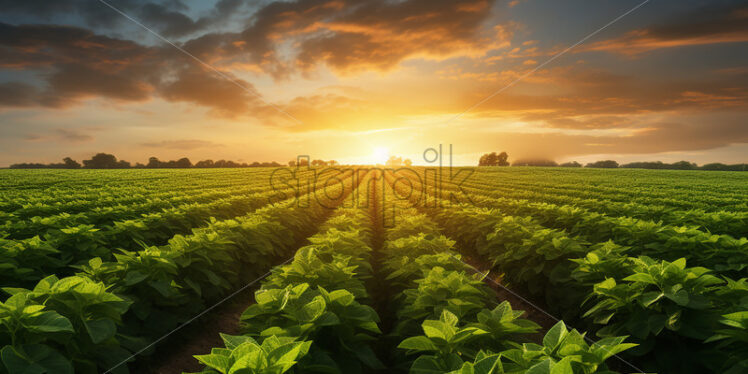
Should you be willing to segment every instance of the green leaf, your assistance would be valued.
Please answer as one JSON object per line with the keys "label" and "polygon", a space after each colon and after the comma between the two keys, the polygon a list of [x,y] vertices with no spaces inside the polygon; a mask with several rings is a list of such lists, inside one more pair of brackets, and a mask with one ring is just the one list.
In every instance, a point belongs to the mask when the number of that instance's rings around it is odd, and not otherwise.
{"label": "green leaf", "polygon": [[48,333],[57,332],[69,332],[74,333],[75,331],[69,319],[53,311],[45,311],[36,316],[30,321],[33,323],[28,326],[29,330]]}
{"label": "green leaf", "polygon": [[440,321],[431,320],[427,320],[422,323],[422,328],[425,334],[429,338],[439,338],[447,340],[449,335],[453,335],[447,331],[448,327],[444,323]]}
{"label": "green leaf", "polygon": [[419,356],[414,362],[410,369],[409,374],[444,374],[445,370],[440,366],[436,358],[432,356]]}
{"label": "green leaf", "polygon": [[550,358],[548,358],[541,362],[530,367],[525,373],[526,374],[551,374],[551,368],[552,362]]}
{"label": "green leaf", "polygon": [[199,361],[205,365],[222,373],[227,373],[229,368],[231,364],[231,361],[229,357],[222,355],[212,354],[207,355],[195,355],[194,357]]}
{"label": "green leaf", "polygon": [[623,279],[624,281],[641,282],[651,284],[657,284],[656,280],[650,274],[644,273],[636,273],[634,274],[629,276]]}
{"label": "green leaf", "polygon": [[574,374],[573,370],[571,365],[572,359],[571,357],[564,357],[562,360],[556,363],[551,366],[550,374]]}
{"label": "green leaf", "polygon": [[39,344],[29,344],[20,347],[18,351],[10,346],[5,346],[0,353],[2,361],[9,374],[73,374],[73,368],[70,362],[60,353],[45,345]]}
{"label": "green leaf", "polygon": [[435,351],[439,349],[436,346],[431,340],[424,336],[418,336],[414,337],[411,337],[404,340],[398,345],[398,348],[406,349],[416,351]]}
{"label": "green leaf", "polygon": [[640,296],[640,302],[641,302],[643,306],[648,307],[652,304],[657,301],[664,296],[664,292],[652,291],[654,292],[649,292],[645,293]]}
{"label": "green leaf", "polygon": [[247,342],[256,343],[256,341],[250,337],[241,335],[237,336],[220,333],[220,336],[222,339],[226,348],[233,350],[238,346],[242,344]]}
{"label": "green leaf", "polygon": [[563,321],[559,321],[547,332],[543,339],[543,345],[551,349],[555,349],[565,337],[567,333],[566,327]]}
{"label": "green leaf", "polygon": [[681,289],[673,293],[667,292],[665,293],[665,297],[673,301],[677,304],[681,306],[686,306],[689,302],[689,295],[687,291],[683,289]]}
{"label": "green leaf", "polygon": [[99,319],[92,321],[85,321],[84,324],[88,333],[92,340],[94,344],[98,344],[103,342],[113,337],[116,333],[116,324],[112,320],[108,319]]}

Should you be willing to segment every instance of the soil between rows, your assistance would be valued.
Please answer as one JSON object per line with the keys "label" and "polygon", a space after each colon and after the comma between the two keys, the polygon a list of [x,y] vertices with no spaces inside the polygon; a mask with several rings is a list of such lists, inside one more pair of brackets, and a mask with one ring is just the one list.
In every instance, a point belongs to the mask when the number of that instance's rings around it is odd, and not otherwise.
{"label": "soil between rows", "polygon": [[184,372],[199,372],[204,367],[192,356],[210,353],[211,349],[215,347],[223,347],[223,342],[219,334],[239,335],[239,319],[244,310],[250,305],[254,303],[254,291],[260,287],[260,283],[246,289],[227,301],[159,343],[156,348],[155,353],[140,360],[131,366],[131,372],[161,374],[178,374]]}

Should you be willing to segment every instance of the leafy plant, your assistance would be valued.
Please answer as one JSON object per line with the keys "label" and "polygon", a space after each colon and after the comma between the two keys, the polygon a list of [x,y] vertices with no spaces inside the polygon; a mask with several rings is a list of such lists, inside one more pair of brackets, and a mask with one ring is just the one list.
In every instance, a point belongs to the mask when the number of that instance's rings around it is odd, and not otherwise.
{"label": "leafy plant", "polygon": [[422,278],[427,275],[429,270],[438,267],[442,268],[447,271],[462,271],[466,270],[466,266],[460,259],[462,256],[449,252],[434,254],[426,254],[418,256],[414,258],[408,255],[394,256],[388,259],[384,262],[383,271],[388,274],[386,279],[390,285],[400,289],[413,286],[415,280]]}
{"label": "leafy plant", "polygon": [[308,283],[312,288],[321,287],[327,290],[346,290],[350,292],[359,300],[367,297],[366,289],[359,279],[354,278],[358,269],[358,265],[351,265],[351,257],[339,254],[332,254],[332,261],[325,261],[320,258],[318,249],[314,246],[307,246],[298,250],[293,260],[290,264],[273,269],[273,273],[263,283],[263,289],[283,288],[302,283]]}
{"label": "leafy plant", "polygon": [[121,323],[121,317],[127,310],[130,303],[109,292],[106,286],[83,277],[70,277],[59,279],[55,276],[49,276],[38,283],[33,290],[19,289],[3,289],[12,295],[0,308],[0,320],[7,333],[5,340],[8,345],[2,349],[2,359],[8,371],[12,373],[53,368],[59,372],[66,372],[67,368],[75,368],[75,372],[95,372],[99,368],[109,368],[129,357],[129,352],[120,346],[117,336],[117,325]]}
{"label": "leafy plant", "polygon": [[711,334],[708,322],[713,319],[708,309],[713,305],[708,295],[716,285],[722,285],[724,281],[710,274],[708,269],[698,267],[686,269],[686,259],[681,259],[674,262],[656,261],[646,257],[641,257],[633,260],[632,274],[623,279],[624,283],[617,283],[612,277],[595,285],[592,298],[598,302],[584,314],[598,323],[607,325],[599,331],[602,336],[619,334],[625,332],[644,340],[651,335],[656,336],[664,329],[675,331],[684,336],[699,339],[707,339]]}
{"label": "leafy plant", "polygon": [[410,337],[405,339],[397,347],[407,350],[408,354],[433,353],[429,355],[420,355],[412,365],[419,371],[427,368],[447,372],[461,367],[463,362],[461,356],[465,355],[469,357],[476,356],[477,352],[472,352],[469,343],[477,337],[488,332],[475,327],[458,327],[459,318],[448,310],[443,310],[439,320],[427,320],[422,323],[422,328],[425,335]]}
{"label": "leafy plant", "polygon": [[213,348],[210,355],[195,355],[196,359],[208,367],[200,373],[205,374],[219,373],[224,374],[243,373],[266,374],[279,374],[289,372],[296,365],[298,361],[308,353],[312,342],[308,341],[300,342],[290,338],[281,338],[274,336],[267,337],[259,344],[249,336],[235,336],[220,334],[226,348]]}
{"label": "leafy plant", "polygon": [[463,272],[447,271],[439,266],[430,270],[424,278],[416,280],[417,288],[411,288],[403,291],[402,306],[397,312],[397,316],[400,321],[396,327],[395,332],[401,335],[412,335],[423,320],[437,318],[446,310],[461,318],[472,319],[479,312],[487,306],[490,299],[490,291],[481,280],[467,275]]}
{"label": "leafy plant", "polygon": [[612,373],[605,364],[606,360],[615,355],[636,346],[636,344],[624,343],[626,337],[611,337],[600,340],[590,345],[585,341],[585,335],[580,333],[576,330],[569,331],[561,320],[548,331],[542,341],[542,345],[531,343],[524,343],[521,347],[501,352],[501,356],[506,359],[504,370],[509,373],[517,372],[526,370],[527,373],[572,373],[577,374],[600,373]]}
{"label": "leafy plant", "polygon": [[723,327],[717,330],[715,334],[705,342],[718,342],[716,359],[713,363],[714,369],[726,374],[734,374],[743,373],[748,370],[748,311],[743,311],[723,315],[720,321]]}
{"label": "leafy plant", "polygon": [[[242,314],[243,333],[260,338],[269,336],[290,337],[299,340],[314,340],[310,359],[320,362],[332,363],[333,367],[342,365],[347,370],[360,371],[359,365],[363,364],[371,368],[378,368],[382,365],[368,345],[380,331],[377,325],[379,321],[378,315],[371,307],[359,304],[352,293],[346,290],[337,290],[330,292],[321,287],[312,289],[308,284],[290,285],[283,289],[265,289],[257,291],[255,295],[256,304],[252,305]],[[309,369],[319,370],[319,367],[309,364]],[[334,365],[337,360],[339,365]]]}

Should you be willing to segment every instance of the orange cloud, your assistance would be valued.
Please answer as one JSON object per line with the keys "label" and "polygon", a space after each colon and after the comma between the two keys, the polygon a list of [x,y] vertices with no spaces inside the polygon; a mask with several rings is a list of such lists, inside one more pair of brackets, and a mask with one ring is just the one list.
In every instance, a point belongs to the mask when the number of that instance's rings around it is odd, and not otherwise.
{"label": "orange cloud", "polygon": [[580,46],[576,51],[608,51],[632,56],[651,51],[668,48],[693,46],[710,44],[748,42],[748,6],[738,4],[727,6],[715,3],[690,13],[685,17],[644,29],[636,30],[627,33],[621,37]]}

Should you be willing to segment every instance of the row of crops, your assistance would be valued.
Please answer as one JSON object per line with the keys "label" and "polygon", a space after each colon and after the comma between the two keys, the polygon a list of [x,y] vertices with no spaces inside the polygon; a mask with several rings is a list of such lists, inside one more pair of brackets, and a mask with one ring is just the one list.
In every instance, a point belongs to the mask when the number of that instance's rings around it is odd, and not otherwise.
{"label": "row of crops", "polygon": [[[189,319],[229,292],[266,272],[274,265],[289,257],[328,213],[327,205],[339,203],[323,196],[305,200],[311,204],[297,204],[297,196],[287,190],[272,190],[262,178],[257,184],[262,191],[245,193],[238,191],[225,199],[184,203],[133,219],[116,220],[96,226],[89,224],[65,227],[52,225],[39,226],[39,234],[30,238],[9,228],[3,235],[0,251],[4,297],[0,306],[0,358],[3,362],[1,373],[42,373],[103,372],[119,364],[160,336]],[[127,372],[127,365],[120,365],[112,372]],[[352,188],[348,185],[339,187],[344,194]],[[342,177],[352,181],[350,170]],[[254,191],[257,187],[249,186],[243,191]]]}
{"label": "row of crops", "polygon": [[[748,243],[745,236],[747,225],[736,221],[722,234],[711,233],[709,228],[692,224],[674,224],[659,220],[601,213],[600,210],[577,206],[571,199],[564,204],[546,202],[543,194],[531,199],[525,197],[538,191],[525,191],[519,199],[510,193],[501,194],[493,187],[502,183],[487,176],[474,176],[466,188],[472,204],[455,203],[460,187],[446,183],[438,185],[423,176],[414,179],[403,173],[392,178],[401,195],[416,201],[456,241],[477,264],[500,275],[502,283],[530,298],[554,314],[595,333],[599,337],[630,336],[629,341],[639,345],[622,354],[645,371],[741,373],[748,370]],[[601,198],[595,205],[604,206],[609,203]],[[732,217],[746,213],[735,210]],[[413,190],[426,192],[412,195]]]}
{"label": "row of crops", "polygon": [[[151,344],[236,291],[253,285],[254,299],[240,316],[240,333],[220,331],[223,344],[207,352],[188,352],[206,373],[606,373],[627,372],[742,373],[748,371],[748,250],[745,191],[732,173],[717,173],[714,181],[679,172],[617,171],[479,168],[464,184],[425,169],[394,171],[358,168],[337,170],[314,179],[314,170],[298,170],[300,179],[313,178],[311,189],[284,182],[280,188],[269,186],[272,170],[128,171],[82,171],[77,179],[62,171],[33,171],[27,174],[0,175],[0,185],[10,191],[0,199],[0,302],[0,373],[126,373],[160,348]],[[505,299],[502,286],[520,298]]]}
{"label": "row of crops", "polygon": [[[368,197],[358,208],[338,208],[309,240],[310,244],[299,249],[290,263],[275,268],[255,294],[255,301],[241,316],[242,336],[222,335],[224,346],[214,348],[211,353],[195,356],[205,367],[204,373],[231,373],[243,370],[253,373],[313,372],[336,373],[356,373],[393,371],[419,373],[565,373],[611,372],[605,362],[614,355],[635,346],[618,337],[588,343],[584,334],[559,322],[542,335],[538,335],[541,326],[525,318],[506,301],[499,300],[495,292],[461,259],[454,242],[443,234],[435,222],[406,202],[395,203],[392,187],[381,174],[371,172],[351,196]],[[382,227],[386,209],[397,213],[394,227]]]}

